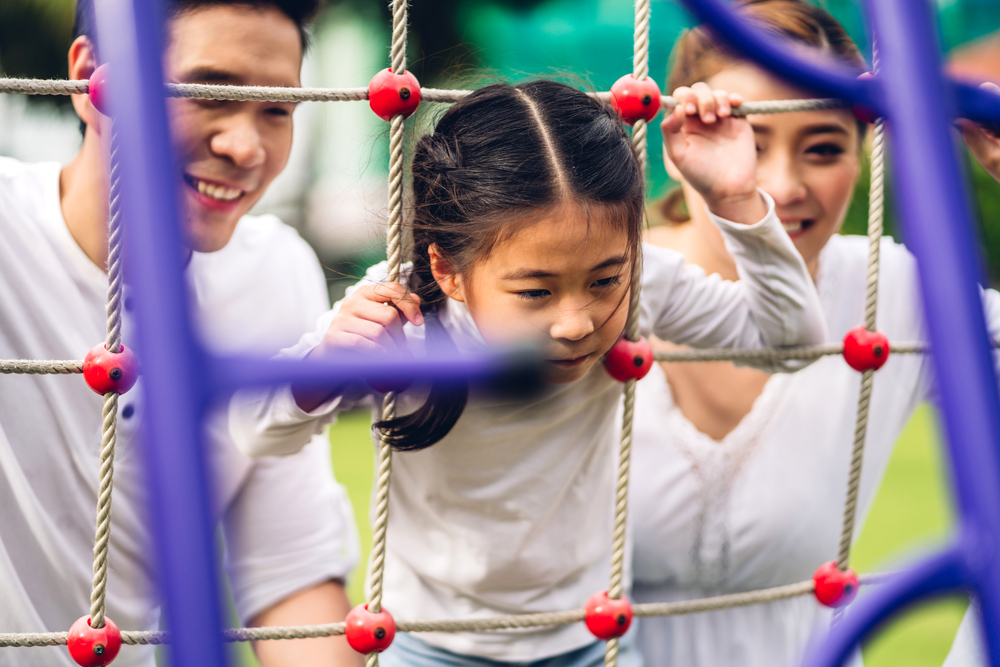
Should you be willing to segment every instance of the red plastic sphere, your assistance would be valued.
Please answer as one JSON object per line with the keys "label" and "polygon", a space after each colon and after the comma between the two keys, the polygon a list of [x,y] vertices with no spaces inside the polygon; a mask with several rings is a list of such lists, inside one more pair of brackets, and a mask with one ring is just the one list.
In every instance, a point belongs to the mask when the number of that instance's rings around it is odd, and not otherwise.
{"label": "red plastic sphere", "polygon": [[123,394],[133,387],[138,378],[138,364],[134,353],[126,346],[122,345],[122,350],[118,353],[112,353],[107,350],[104,343],[100,343],[90,350],[84,359],[83,370],[84,379],[93,391],[102,395],[111,392]]}
{"label": "red plastic sphere", "polygon": [[105,622],[103,628],[91,628],[89,616],[84,616],[74,622],[69,631],[67,641],[67,647],[71,656],[75,662],[84,667],[104,666],[110,664],[118,654],[122,645],[121,634],[116,624],[109,618],[105,617]]}
{"label": "red plastic sphere", "polygon": [[619,339],[606,355],[604,361],[607,372],[615,379],[621,382],[625,382],[632,379],[639,380],[646,376],[653,364],[653,352],[651,346],[645,338],[641,337],[635,343],[624,338]]}
{"label": "red plastic sphere", "polygon": [[819,602],[828,607],[840,607],[849,604],[857,594],[860,585],[858,577],[852,569],[840,570],[834,560],[820,566],[814,573],[813,578],[815,588],[814,593]]}
{"label": "red plastic sphere", "polygon": [[367,604],[355,606],[345,617],[345,634],[348,644],[356,651],[363,654],[383,651],[390,646],[395,636],[396,628],[393,617],[384,609],[378,613],[368,612]]}
{"label": "red plastic sphere", "polygon": [[845,336],[843,342],[843,356],[848,365],[857,371],[876,370],[882,367],[888,359],[890,354],[890,345],[885,335],[881,331],[870,332],[863,326],[859,326],[850,330]]}
{"label": "red plastic sphere", "polygon": [[368,91],[370,108],[382,119],[388,121],[398,114],[408,118],[417,109],[421,100],[421,91],[419,83],[415,76],[408,70],[399,75],[393,73],[390,67],[381,71],[372,78],[369,84]]}
{"label": "red plastic sphere", "polygon": [[108,102],[109,98],[107,89],[108,85],[109,64],[105,63],[94,70],[89,80],[88,89],[89,98],[93,106],[102,114],[106,116],[110,116],[108,109]]}
{"label": "red plastic sphere", "polygon": [[622,77],[611,87],[611,104],[615,110],[627,124],[632,125],[640,119],[650,122],[659,112],[661,99],[660,88],[654,80],[648,77],[640,81],[630,74]]}
{"label": "red plastic sphere", "polygon": [[[851,106],[851,110],[854,116],[859,120],[865,123],[871,124],[875,123],[879,116],[875,110],[867,106],[859,104],[855,104]],[[875,79],[874,75],[870,72],[866,72],[856,77],[859,79]]]}
{"label": "red plastic sphere", "polygon": [[592,595],[585,604],[585,622],[589,631],[599,639],[606,640],[623,636],[628,630],[634,617],[631,605],[628,599],[624,597],[613,599],[609,598],[607,591]]}

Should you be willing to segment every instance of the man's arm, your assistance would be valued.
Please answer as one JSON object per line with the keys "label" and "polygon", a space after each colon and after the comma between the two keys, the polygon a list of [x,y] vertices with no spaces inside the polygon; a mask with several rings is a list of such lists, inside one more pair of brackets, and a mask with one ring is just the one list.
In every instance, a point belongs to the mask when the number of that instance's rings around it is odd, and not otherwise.
{"label": "man's arm", "polygon": [[[343,584],[338,581],[327,581],[292,595],[254,616],[250,621],[249,626],[281,626],[329,623],[343,621],[351,607]],[[262,667],[360,667],[364,661],[362,656],[350,648],[343,636],[310,639],[263,641],[254,642],[254,648]]]}

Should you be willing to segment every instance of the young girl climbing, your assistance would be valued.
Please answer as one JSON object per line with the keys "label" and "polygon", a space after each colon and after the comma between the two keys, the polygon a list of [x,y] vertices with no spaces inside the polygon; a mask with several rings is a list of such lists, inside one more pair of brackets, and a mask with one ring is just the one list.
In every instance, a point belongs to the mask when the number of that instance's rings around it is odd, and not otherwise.
{"label": "young girl climbing", "polygon": [[[630,498],[635,539],[634,599],[642,602],[683,600],[809,581],[819,565],[837,558],[861,376],[835,356],[823,358],[798,374],[773,376],[724,362],[659,365],[638,384]],[[747,117],[756,141],[756,184],[775,199],[776,213],[816,281],[832,341],[864,322],[868,238],[839,235],[861,167],[866,126],[845,109]],[[810,596],[687,616],[641,619],[638,642],[648,665],[696,667],[790,667],[797,664],[812,632],[826,624],[831,612]],[[814,96],[788,86],[749,63],[738,60],[700,28],[687,33],[677,44],[668,86],[683,103],[697,106],[706,128],[715,124],[734,93],[744,101],[792,99]],[[857,527],[862,525],[896,440],[918,404],[928,396],[929,358],[898,354],[875,373],[861,481]],[[649,241],[682,253],[688,263],[725,279],[739,279],[737,263],[703,209],[704,183],[695,183],[676,162],[667,168],[682,183],[681,197],[670,197],[654,209],[664,224],[649,231]],[[827,12],[800,0],[754,0],[738,2],[739,10],[762,26],[863,72],[865,63],[844,30]],[[888,237],[881,242],[877,326],[892,341],[912,341],[924,338],[915,262],[906,249]],[[994,334],[1000,333],[1000,295],[988,290],[983,298]]]}
{"label": "young girl climbing", "polygon": [[[642,331],[679,343],[703,347],[757,347],[817,343],[826,337],[818,300],[804,264],[775,217],[772,200],[755,188],[753,133],[745,120],[728,118],[708,128],[696,120],[678,124],[672,158],[693,183],[713,183],[702,193],[713,220],[740,265],[743,280],[732,284],[685,265],[679,252],[641,246],[644,185],[639,163],[622,124],[609,106],[563,84],[539,80],[514,86],[499,84],[482,87],[448,110],[416,147],[413,160],[412,262],[400,283],[388,283],[386,265],[378,265],[287,354],[298,358],[349,349],[374,355],[420,353],[427,344],[465,354],[522,340],[543,341],[546,389],[528,402],[501,400],[448,387],[407,390],[400,395],[396,420],[374,424],[394,447],[383,604],[398,620],[465,619],[579,608],[590,595],[608,588],[618,432],[615,413],[623,388],[602,369],[601,359],[623,334],[635,263],[642,251]],[[554,666],[603,665],[603,646],[581,624],[517,632],[399,635],[382,657],[382,665],[492,665],[497,661]],[[312,396],[281,387],[236,399],[231,416],[233,435],[244,451],[257,456],[292,452],[371,389],[342,386],[330,396]],[[625,641],[618,663],[641,664]],[[726,179],[709,177],[724,163]]]}

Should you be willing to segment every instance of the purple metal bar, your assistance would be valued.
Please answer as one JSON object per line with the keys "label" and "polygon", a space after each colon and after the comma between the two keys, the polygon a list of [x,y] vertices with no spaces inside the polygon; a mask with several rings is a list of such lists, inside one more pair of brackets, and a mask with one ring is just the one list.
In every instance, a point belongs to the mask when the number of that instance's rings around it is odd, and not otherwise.
{"label": "purple metal bar", "polygon": [[103,50],[113,69],[110,93],[120,135],[126,274],[133,291],[137,322],[138,348],[142,353],[144,398],[147,408],[143,424],[143,453],[149,489],[150,516],[160,596],[164,604],[165,620],[174,638],[168,654],[174,665],[186,667],[222,667],[226,662],[219,632],[222,625],[213,548],[213,530],[207,472],[200,445],[200,421],[208,393],[203,373],[199,373],[201,354],[193,339],[182,276],[182,255],[175,187],[179,173],[172,156],[162,89],[162,16],[158,0],[107,0],[97,3],[98,31]]}
{"label": "purple metal bar", "polygon": [[862,636],[902,605],[945,588],[968,584],[976,591],[981,603],[992,664],[1000,666],[1000,561],[996,553],[1000,530],[1000,401],[980,298],[970,212],[949,124],[961,102],[964,114],[979,120],[998,119],[996,96],[948,81],[942,74],[931,3],[888,0],[869,1],[882,65],[878,93],[832,65],[807,61],[777,40],[754,29],[719,0],[685,0],[688,8],[713,28],[732,47],[795,85],[870,105],[886,114],[895,171],[894,192],[908,244],[917,257],[931,345],[935,350],[934,363],[961,516],[961,540],[953,550],[910,572],[904,579],[858,602],[845,622],[835,627],[827,641],[809,651],[806,665],[839,665]]}

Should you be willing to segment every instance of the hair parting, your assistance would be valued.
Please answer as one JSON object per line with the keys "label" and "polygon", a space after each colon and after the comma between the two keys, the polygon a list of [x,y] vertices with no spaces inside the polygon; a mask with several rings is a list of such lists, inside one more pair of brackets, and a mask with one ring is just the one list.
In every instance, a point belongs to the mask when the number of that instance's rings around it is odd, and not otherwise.
{"label": "hair parting", "polygon": [[[454,351],[455,345],[436,313],[449,301],[435,279],[430,260],[431,246],[447,262],[449,272],[466,276],[474,263],[489,256],[491,249],[525,225],[556,206],[581,206],[589,217],[627,232],[631,264],[636,261],[640,246],[643,222],[644,183],[639,161],[618,116],[609,105],[559,82],[540,80],[515,85],[493,84],[480,88],[449,109],[438,122],[434,132],[421,138],[415,148],[412,167],[413,189],[413,213],[410,228],[412,269],[407,280],[409,289],[419,296],[428,324],[427,335],[430,348]],[[445,438],[460,418],[468,401],[469,386],[461,382],[434,383],[424,404],[413,413],[373,424],[388,443],[398,450],[420,450]]]}

